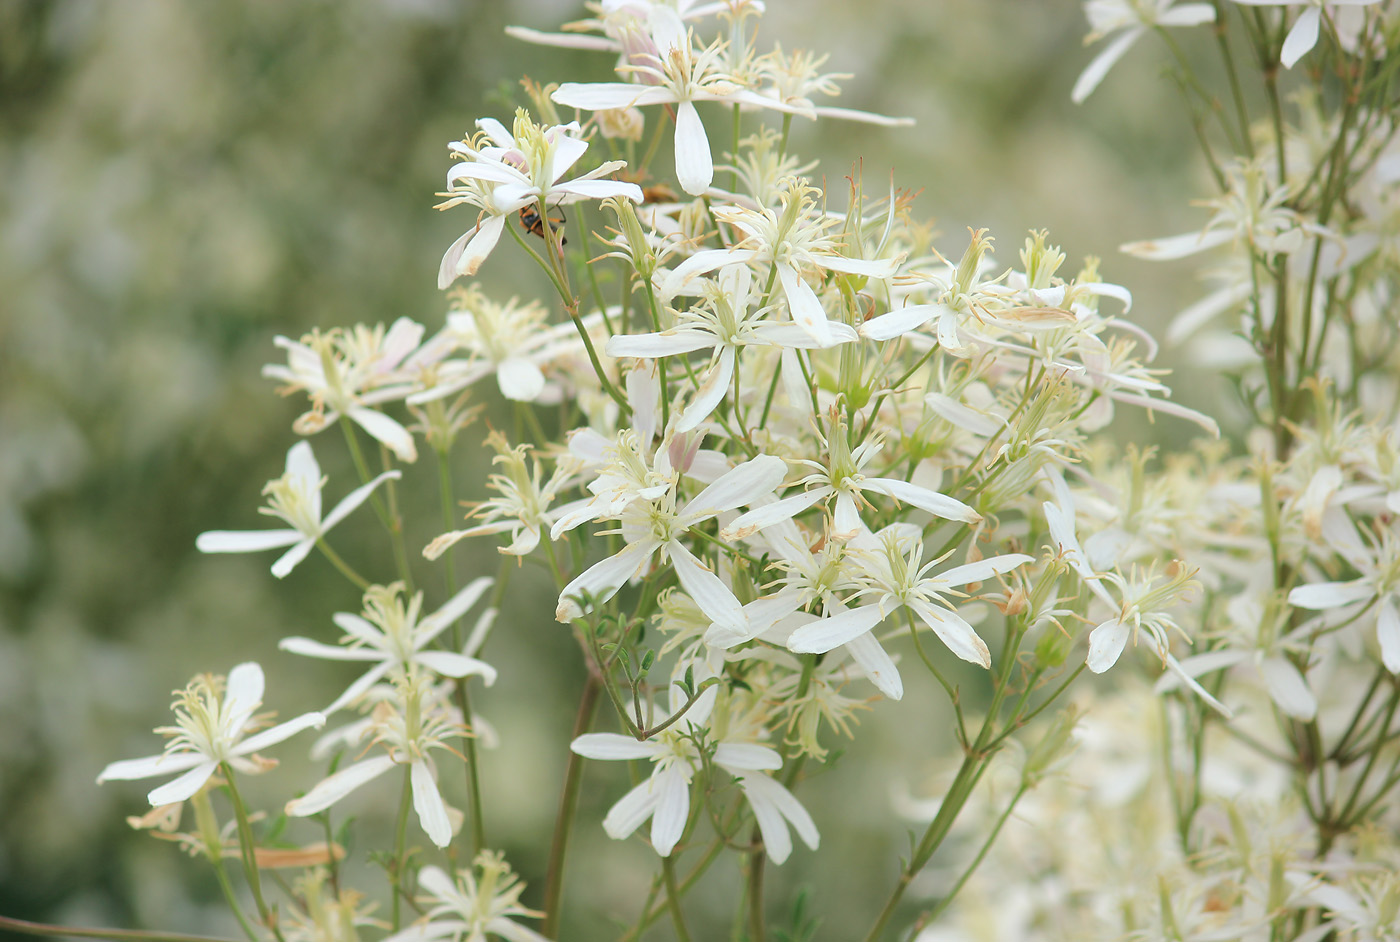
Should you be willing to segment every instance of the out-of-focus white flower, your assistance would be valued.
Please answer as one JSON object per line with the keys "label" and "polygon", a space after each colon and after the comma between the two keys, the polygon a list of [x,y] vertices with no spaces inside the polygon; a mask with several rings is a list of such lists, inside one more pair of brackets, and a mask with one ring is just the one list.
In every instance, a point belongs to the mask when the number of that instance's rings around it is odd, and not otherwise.
{"label": "out-of-focus white flower", "polygon": [[499,852],[483,851],[475,859],[474,866],[480,873],[479,879],[471,870],[458,870],[456,881],[439,867],[428,865],[419,871],[418,884],[426,893],[418,899],[430,906],[423,919],[404,930],[388,937],[384,942],[429,942],[449,938],[472,942],[485,942],[488,936],[497,936],[510,942],[549,942],[542,935],[514,921],[511,917],[542,918],[544,914],[524,907],[518,900],[524,887]]}
{"label": "out-of-focus white flower", "polygon": [[469,610],[494,582],[488,577],[482,577],[465,586],[432,615],[419,618],[423,594],[417,593],[405,605],[402,597],[403,583],[370,587],[364,595],[364,616],[343,612],[333,615],[334,622],[347,633],[342,645],[328,645],[301,637],[288,637],[279,643],[280,649],[305,656],[373,664],[371,668],[340,695],[323,713],[330,714],[350,704],[393,670],[397,676],[407,676],[422,667],[452,679],[479,675],[489,687],[497,677],[495,669],[482,661],[459,653],[426,649],[442,632]]}
{"label": "out-of-focus white flower", "polygon": [[689,195],[702,195],[712,183],[714,168],[709,142],[695,102],[717,102],[749,105],[802,114],[801,110],[744,87],[721,70],[724,42],[719,40],[704,49],[696,50],[680,16],[659,7],[649,20],[651,48],[633,52],[622,69],[636,76],[638,83],[564,83],[550,97],[563,106],[595,111],[663,104],[675,106],[675,166],[678,183]]}
{"label": "out-of-focus white flower", "polygon": [[149,793],[148,799],[154,807],[186,800],[196,794],[224,762],[240,772],[255,773],[271,768],[276,762],[252,755],[258,750],[280,742],[306,728],[323,726],[326,717],[314,711],[250,736],[262,719],[253,713],[261,705],[265,682],[260,665],[249,661],[235,667],[227,677],[202,674],[176,695],[173,707],[177,726],[159,728],[155,731],[171,738],[161,755],[111,763],[99,774],[97,782],[138,779],[179,772],[186,773]]}
{"label": "out-of-focus white flower", "polygon": [[1152,28],[1171,26],[1191,26],[1215,21],[1215,8],[1209,3],[1195,2],[1176,5],[1176,0],[1086,0],[1084,8],[1092,30],[1085,40],[1086,44],[1116,33],[1121,33],[1091,61],[1076,81],[1071,94],[1072,102],[1081,103],[1095,90],[1109,70],[1139,38]]}
{"label": "out-of-focus white flower", "polygon": [[1329,17],[1334,15],[1335,8],[1342,7],[1373,5],[1381,0],[1233,0],[1238,4],[1254,6],[1301,6],[1306,7],[1298,16],[1284,41],[1280,55],[1280,63],[1290,69],[1298,60],[1315,46],[1319,36],[1322,17],[1326,13]]}
{"label": "out-of-focus white flower", "polygon": [[399,318],[386,332],[381,325],[310,333],[299,342],[280,336],[274,339],[275,345],[287,350],[288,364],[265,364],[262,375],[285,382],[284,393],[304,389],[312,401],[312,409],[298,418],[292,427],[300,435],[316,434],[345,415],[394,452],[399,460],[410,463],[416,460],[416,448],[411,434],[398,422],[371,406],[404,398],[413,390],[413,379],[422,356],[431,356],[433,351],[417,352],[425,328],[406,318]]}
{"label": "out-of-focus white flower", "polygon": [[1384,665],[1391,673],[1400,673],[1400,538],[1388,530],[1381,530],[1374,546],[1363,554],[1349,553],[1350,561],[1361,573],[1360,577],[1350,581],[1309,583],[1292,588],[1288,597],[1289,604],[1304,609],[1357,614],[1361,605],[1376,605],[1376,634]]}
{"label": "out-of-focus white flower", "polygon": [[449,149],[461,160],[448,171],[445,198],[436,208],[446,209],[463,204],[479,206],[485,217],[455,241],[445,253],[440,266],[438,285],[443,290],[460,276],[475,274],[498,240],[509,215],[542,202],[547,206],[564,205],[582,200],[622,197],[641,203],[643,194],[636,184],[598,179],[626,165],[624,161],[608,161],[579,177],[561,182],[561,178],[583,156],[589,145],[579,137],[578,123],[546,127],[535,124],[523,109],[517,111],[512,132],[492,117],[477,120],[484,137],[450,144]]}
{"label": "out-of-focus white flower", "polygon": [[274,577],[283,578],[303,559],[326,533],[367,499],[373,490],[386,480],[401,478],[401,472],[393,470],[384,473],[353,491],[343,499],[323,519],[321,515],[321,491],[326,480],[322,475],[309,443],[302,441],[292,446],[287,455],[285,474],[278,479],[268,482],[263,491],[269,498],[269,506],[258,511],[285,520],[293,528],[262,531],[207,531],[197,536],[196,549],[206,553],[254,552],[287,546],[292,547],[274,563],[271,570]]}

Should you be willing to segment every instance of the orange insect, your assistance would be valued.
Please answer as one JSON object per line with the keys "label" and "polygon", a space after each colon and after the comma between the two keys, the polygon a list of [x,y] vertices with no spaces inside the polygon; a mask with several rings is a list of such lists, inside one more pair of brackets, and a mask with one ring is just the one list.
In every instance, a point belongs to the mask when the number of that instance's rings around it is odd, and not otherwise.
{"label": "orange insect", "polygon": [[[535,205],[528,205],[519,210],[519,220],[521,225],[527,232],[543,239],[545,235],[544,226],[545,219],[541,217]],[[567,222],[561,211],[559,217],[548,217],[551,232],[558,232]],[[561,237],[560,244],[565,246],[568,239]]]}

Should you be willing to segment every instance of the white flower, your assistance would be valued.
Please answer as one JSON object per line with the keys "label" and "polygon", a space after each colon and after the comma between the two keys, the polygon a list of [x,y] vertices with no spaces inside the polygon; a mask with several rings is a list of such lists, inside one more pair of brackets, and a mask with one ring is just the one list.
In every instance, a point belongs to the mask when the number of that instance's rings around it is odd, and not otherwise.
{"label": "white flower", "polygon": [[250,736],[261,720],[253,712],[261,705],[265,682],[260,665],[249,661],[235,667],[229,674],[226,687],[222,676],[204,675],[195,678],[186,689],[177,692],[173,707],[178,725],[155,730],[172,738],[161,755],[111,763],[99,774],[97,782],[138,779],[179,772],[186,773],[149,793],[148,799],[154,807],[186,800],[196,794],[224,762],[240,772],[255,773],[276,764],[250,755],[258,750],[283,741],[303,729],[324,726],[325,716],[314,711]]}
{"label": "white flower", "polygon": [[448,749],[445,740],[463,735],[464,731],[444,697],[444,691],[419,677],[399,678],[394,685],[395,698],[376,703],[370,723],[358,728],[360,734],[383,746],[388,752],[355,763],[324,779],[303,796],[288,802],[285,808],[286,815],[301,817],[313,815],[329,807],[355,790],[399,765],[408,765],[413,806],[423,829],[436,846],[445,847],[451,840],[453,829],[449,811],[437,786],[435,766],[430,755],[433,749]]}
{"label": "white flower", "polygon": [[1071,94],[1072,102],[1081,103],[1092,93],[1109,70],[1141,36],[1154,27],[1197,25],[1215,20],[1215,9],[1210,3],[1188,3],[1174,7],[1175,0],[1085,0],[1085,12],[1092,30],[1086,40],[1086,44],[1121,30],[1121,34],[1090,63],[1076,81]]}
{"label": "white flower", "polygon": [[416,593],[406,606],[401,597],[403,583],[371,587],[364,595],[364,616],[343,612],[333,615],[334,622],[347,633],[342,646],[328,645],[301,637],[286,638],[279,643],[279,648],[306,656],[337,660],[373,663],[373,667],[357,680],[322,712],[328,715],[350,704],[392,670],[407,676],[420,667],[450,678],[481,676],[488,687],[495,681],[496,670],[482,661],[456,652],[426,649],[438,636],[465,613],[494,582],[490,577],[482,577],[465,586],[437,611],[420,619],[422,592]]}
{"label": "white flower", "polygon": [[259,509],[261,513],[279,517],[293,528],[262,531],[206,531],[197,537],[196,548],[205,553],[254,552],[287,546],[292,547],[274,563],[271,570],[274,577],[283,578],[303,559],[326,533],[368,498],[371,492],[384,481],[401,477],[399,470],[387,471],[343,498],[323,519],[321,515],[321,491],[325,483],[309,443],[302,441],[292,446],[287,455],[285,473],[281,478],[268,482],[263,491],[269,498],[269,507]]}
{"label": "white flower", "polygon": [[522,108],[516,115],[512,133],[495,119],[482,118],[477,123],[485,138],[448,145],[461,160],[448,171],[446,198],[437,208],[446,209],[463,203],[480,207],[486,218],[453,242],[442,259],[438,280],[439,289],[448,287],[458,276],[474,274],[494,247],[510,214],[542,202],[547,206],[567,204],[581,200],[623,197],[641,203],[642,191],[636,184],[598,179],[626,165],[623,161],[609,161],[575,179],[561,182],[561,178],[585,154],[589,144],[575,135],[581,133],[577,123],[546,127],[535,124]]}
{"label": "white flower", "polygon": [[[713,352],[710,365],[699,374],[695,392],[673,429],[680,433],[691,431],[708,417],[723,398],[732,380],[739,348],[750,345],[777,346],[787,349],[812,349],[821,345],[796,324],[763,321],[767,308],[750,312],[752,275],[746,265],[729,265],[722,269],[716,282],[706,282],[705,294],[707,306],[699,306],[678,313],[680,324],[662,332],[611,337],[607,344],[606,352],[613,357],[651,358],[678,355],[708,349]],[[828,325],[835,343],[855,341],[857,333],[846,324]]]}
{"label": "white flower", "polygon": [[1361,573],[1360,577],[1350,581],[1309,583],[1292,588],[1288,597],[1289,604],[1300,608],[1333,612],[1343,610],[1349,615],[1356,614],[1359,606],[1376,604],[1376,636],[1380,646],[1383,664],[1390,672],[1400,674],[1400,538],[1383,529],[1377,544],[1367,552],[1348,552],[1349,560]]}
{"label": "white flower", "polygon": [[1315,46],[1319,36],[1321,20],[1325,10],[1330,17],[1334,12],[1332,8],[1341,7],[1373,5],[1381,0],[1234,0],[1240,4],[1254,6],[1306,6],[1298,16],[1284,41],[1280,55],[1280,63],[1290,69],[1298,60]]}
{"label": "white flower", "polygon": [[724,42],[720,40],[697,52],[679,16],[659,9],[650,21],[653,51],[633,52],[623,70],[636,75],[640,83],[564,83],[551,96],[555,102],[570,107],[595,111],[663,104],[675,107],[675,168],[678,181],[687,194],[703,195],[712,182],[714,168],[709,141],[695,105],[696,101],[754,105],[799,114],[803,111],[746,88],[720,70]]}
{"label": "white flower", "polygon": [[262,375],[287,383],[283,391],[305,390],[312,400],[312,410],[297,419],[293,427],[298,434],[313,435],[332,424],[343,414],[362,427],[368,434],[391,449],[400,460],[410,464],[416,460],[416,448],[412,436],[398,421],[369,406],[404,398],[413,390],[413,380],[422,358],[436,355],[434,349],[416,352],[425,328],[406,318],[398,318],[386,333],[382,326],[314,332],[298,343],[280,335],[273,343],[287,351],[288,364],[265,364]]}
{"label": "white flower", "polygon": [[621,532],[627,544],[618,554],[600,561],[570,582],[561,593],[555,617],[564,622],[584,614],[579,600],[585,597],[602,603],[613,596],[627,580],[640,573],[658,551],[671,563],[684,590],[715,623],[739,631],[746,622],[741,605],[716,574],[699,561],[681,540],[690,528],[721,513],[773,494],[787,471],[783,459],[762,454],[730,470],[691,499],[682,510],[676,510],[674,487],[657,499],[640,498],[631,502],[621,514]]}
{"label": "white flower", "polygon": [[[582,735],[570,745],[574,753],[596,760],[651,760],[654,764],[651,776],[614,804],[603,821],[604,830],[614,839],[625,839],[650,817],[652,824],[650,836],[653,847],[662,857],[668,856],[682,836],[689,813],[691,779],[702,763],[697,746],[718,692],[712,689],[706,693],[671,727],[645,741],[618,734],[600,733]],[[714,746],[712,763],[736,777],[753,810],[768,855],[777,864],[785,861],[793,848],[787,825],[791,824],[809,847],[815,849],[820,838],[810,815],[783,785],[764,773],[782,768],[782,757],[771,748],[753,743],[721,741]],[[679,685],[671,686],[670,707],[673,715],[685,705],[686,698]]]}
{"label": "white flower", "polygon": [[917,528],[897,523],[872,535],[863,534],[851,542],[868,582],[855,594],[875,599],[860,606],[836,612],[795,630],[788,640],[788,649],[798,653],[824,653],[843,645],[881,691],[896,701],[903,696],[902,680],[893,662],[872,635],[872,630],[901,607],[908,607],[959,658],[990,668],[990,651],[971,625],[954,610],[947,595],[964,595],[954,587],[987,580],[1033,560],[1026,554],[1005,554],[946,569],[936,575],[926,575],[941,559],[922,562],[924,547]]}
{"label": "white flower", "polygon": [[430,942],[446,938],[459,939],[465,942],[483,942],[489,934],[514,942],[548,942],[540,934],[513,921],[510,917],[542,918],[543,914],[520,905],[519,897],[524,888],[499,852],[482,851],[473,863],[480,872],[479,880],[468,870],[459,870],[455,881],[443,869],[430,865],[422,868],[418,875],[418,885],[427,893],[418,899],[430,906],[423,920],[387,938],[383,942]]}

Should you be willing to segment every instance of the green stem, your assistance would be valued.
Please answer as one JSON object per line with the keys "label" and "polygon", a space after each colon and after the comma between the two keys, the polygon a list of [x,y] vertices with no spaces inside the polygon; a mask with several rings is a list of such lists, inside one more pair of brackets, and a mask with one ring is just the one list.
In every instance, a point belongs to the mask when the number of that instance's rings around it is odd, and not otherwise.
{"label": "green stem", "polygon": [[951,889],[937,905],[929,913],[927,919],[920,921],[926,924],[938,918],[957,895],[968,880],[978,868],[1018,803],[1028,789],[1028,785],[1022,784],[994,825],[975,857],[964,871]]}
{"label": "green stem", "polygon": [[282,936],[276,922],[275,916],[267,905],[262,892],[259,871],[256,859],[256,846],[246,809],[237,789],[231,766],[226,761],[220,763],[220,774],[224,778],[235,816],[239,838],[239,846],[245,874],[263,925],[270,929],[275,937],[281,942]]}
{"label": "green stem", "polygon": [[766,852],[763,846],[760,829],[754,825],[752,841],[754,849],[749,852],[749,862],[746,894],[748,902],[749,942],[762,942],[766,937],[764,913],[764,873],[766,858]]}
{"label": "green stem", "polygon": [[[583,757],[570,750],[567,763],[565,778],[555,822],[547,868],[545,896],[545,914],[541,931],[546,938],[555,938],[558,932],[561,910],[565,859],[573,821],[576,815],[582,777]],[[601,684],[590,670],[586,680],[576,716],[570,742],[587,733],[595,713]]]}
{"label": "green stem", "polygon": [[671,914],[678,942],[690,942],[690,936],[686,928],[680,906],[681,893],[676,884],[674,869],[675,865],[672,856],[662,857],[662,865],[666,890],[666,901]]}
{"label": "green stem", "polygon": [[403,784],[395,828],[395,851],[389,870],[392,899],[392,931],[397,932],[401,925],[401,906],[403,894],[402,880],[406,861],[406,835],[409,812],[412,802],[411,765],[405,765]]}
{"label": "green stem", "polygon": [[330,547],[323,537],[317,539],[317,547],[326,558],[351,582],[362,592],[368,589],[370,585],[369,581],[360,575],[351,567]]}
{"label": "green stem", "polygon": [[[0,928],[20,934],[45,937],[72,938],[110,939],[122,942],[231,942],[231,940],[216,937],[154,931],[101,928],[82,928],[40,923],[0,916]],[[245,922],[245,928],[252,930]],[[255,940],[257,935],[250,935]]]}

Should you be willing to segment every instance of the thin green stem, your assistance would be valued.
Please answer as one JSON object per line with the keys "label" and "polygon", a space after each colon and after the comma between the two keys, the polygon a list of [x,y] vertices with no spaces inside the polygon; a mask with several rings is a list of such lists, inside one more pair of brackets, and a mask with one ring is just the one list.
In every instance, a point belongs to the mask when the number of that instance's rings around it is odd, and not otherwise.
{"label": "thin green stem", "polygon": [[929,913],[926,919],[920,921],[926,924],[936,919],[948,906],[979,867],[1015,808],[1028,789],[1028,785],[1023,783],[1008,804],[985,839],[977,854],[950,890]]}
{"label": "thin green stem", "polygon": [[239,839],[239,847],[246,879],[252,893],[261,921],[280,942],[282,938],[275,916],[267,904],[262,892],[259,870],[256,859],[256,845],[247,812],[236,785],[231,766],[226,762],[220,762],[220,773],[225,781],[225,787],[230,798],[236,820]]}
{"label": "thin green stem", "polygon": [[[233,942],[224,938],[167,932],[105,928],[82,928],[40,923],[0,916],[0,929],[26,935],[56,938],[80,938],[117,940],[121,942]],[[257,940],[250,927],[244,922],[244,926],[252,939]]]}
{"label": "thin green stem", "polygon": [[682,911],[680,907],[681,892],[676,883],[674,870],[675,866],[673,857],[667,856],[662,858],[662,864],[666,893],[666,902],[671,915],[678,942],[690,942],[690,936],[685,925]]}
{"label": "thin green stem", "polygon": [[325,557],[353,584],[362,592],[368,589],[370,585],[369,581],[360,575],[351,567],[329,546],[324,537],[317,538],[316,546]]}
{"label": "thin green stem", "polygon": [[401,926],[403,887],[402,883],[406,865],[407,828],[409,813],[412,803],[411,765],[405,765],[402,789],[395,827],[395,848],[389,871],[392,900],[392,931],[397,932]]}
{"label": "thin green stem", "polygon": [[[573,821],[576,815],[583,770],[583,757],[570,750],[558,811],[556,816],[546,874],[544,918],[541,931],[546,938],[555,938],[558,932],[562,906],[565,862]],[[586,680],[575,719],[570,742],[587,733],[592,723],[601,686],[600,680],[590,671]]]}

